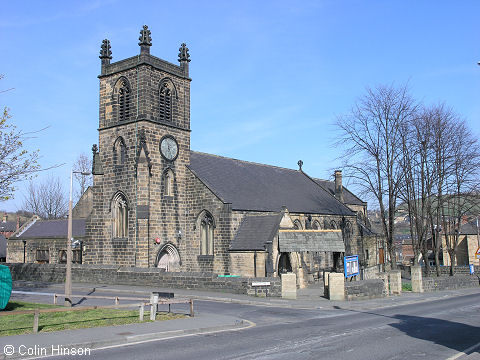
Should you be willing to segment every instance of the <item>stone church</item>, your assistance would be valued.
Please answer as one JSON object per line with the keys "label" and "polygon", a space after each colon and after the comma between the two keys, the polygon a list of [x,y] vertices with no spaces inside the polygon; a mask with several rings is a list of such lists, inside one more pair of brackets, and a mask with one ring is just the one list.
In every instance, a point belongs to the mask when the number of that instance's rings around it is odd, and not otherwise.
{"label": "stone church", "polygon": [[341,269],[343,255],[358,254],[364,263],[376,263],[376,244],[372,245],[368,238],[371,233],[366,225],[366,203],[342,186],[341,171],[335,172],[335,182],[312,178],[303,171],[301,160],[297,170],[283,168],[233,159],[190,150],[190,102],[189,51],[185,44],[181,45],[178,56],[179,66],[149,54],[152,43],[150,30],[145,25],[140,32],[140,54],[113,63],[109,40],[103,40],[100,53],[101,60],[98,144],[93,146],[93,184],[89,198],[93,203],[86,219],[82,250],[82,263],[140,267],[158,267],[170,271],[205,272],[253,277],[276,276],[284,272],[295,272],[300,284],[314,280],[325,269]]}

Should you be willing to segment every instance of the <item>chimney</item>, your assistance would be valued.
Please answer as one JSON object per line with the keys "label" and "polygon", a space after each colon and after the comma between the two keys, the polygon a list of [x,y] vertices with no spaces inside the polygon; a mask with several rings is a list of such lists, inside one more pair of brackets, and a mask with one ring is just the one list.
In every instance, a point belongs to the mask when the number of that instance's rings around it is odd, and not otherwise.
{"label": "chimney", "polygon": [[3,218],[3,222],[6,222],[8,217],[7,218],[7,213],[4,213]]}
{"label": "chimney", "polygon": [[335,184],[335,197],[340,201],[343,203],[344,201],[343,193],[342,178],[342,172],[341,170],[337,170],[334,172]]}
{"label": "chimney", "polygon": [[16,223],[16,230],[18,231],[20,227],[20,218],[17,214]]}

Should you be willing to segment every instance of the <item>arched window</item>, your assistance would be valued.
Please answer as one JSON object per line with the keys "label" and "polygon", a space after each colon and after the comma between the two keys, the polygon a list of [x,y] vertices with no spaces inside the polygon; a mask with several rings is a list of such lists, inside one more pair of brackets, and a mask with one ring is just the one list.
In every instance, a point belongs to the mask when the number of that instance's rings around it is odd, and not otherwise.
{"label": "arched window", "polygon": [[332,229],[336,229],[338,228],[337,226],[337,222],[336,224],[335,220],[332,220],[330,224],[330,228]]}
{"label": "arched window", "polygon": [[115,92],[117,109],[117,117],[118,121],[125,121],[129,120],[130,116],[130,104],[131,90],[127,79],[123,77],[116,82],[115,88]]}
{"label": "arched window", "polygon": [[350,241],[352,237],[353,233],[353,228],[351,222],[347,220],[344,227],[344,240],[346,241]]}
{"label": "arched window", "polygon": [[159,99],[159,112],[160,110],[159,116],[160,120],[165,121],[171,121],[172,117],[172,101],[173,89],[171,83],[166,81],[162,84],[160,88]]}
{"label": "arched window", "polygon": [[126,160],[126,146],[124,141],[122,137],[118,137],[114,144],[114,164],[119,166],[125,164]]}
{"label": "arched window", "polygon": [[330,224],[327,219],[324,219],[324,228],[325,230],[330,229]]}
{"label": "arched window", "polygon": [[320,230],[321,228],[321,226],[318,220],[314,220],[313,224],[312,225],[312,229],[316,230]]}
{"label": "arched window", "polygon": [[164,196],[173,196],[174,192],[174,174],[172,170],[170,169],[168,169],[164,174]]}
{"label": "arched window", "polygon": [[127,237],[128,231],[128,206],[127,201],[124,195],[118,192],[114,197],[112,201],[112,205],[113,237],[116,238],[123,238]]}
{"label": "arched window", "polygon": [[294,229],[297,230],[302,230],[302,226],[300,221],[297,219],[296,219],[293,224],[294,225]]}
{"label": "arched window", "polygon": [[210,213],[205,212],[202,218],[200,223],[201,239],[201,255],[213,255],[214,228],[214,220]]}

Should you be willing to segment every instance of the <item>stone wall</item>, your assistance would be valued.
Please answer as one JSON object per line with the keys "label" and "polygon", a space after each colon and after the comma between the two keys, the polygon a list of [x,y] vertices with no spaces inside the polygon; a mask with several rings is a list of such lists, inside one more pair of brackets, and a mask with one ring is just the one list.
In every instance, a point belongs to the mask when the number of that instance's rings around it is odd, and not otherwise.
{"label": "stone wall", "polygon": [[[454,266],[454,275],[470,275],[470,271],[469,266]],[[447,277],[450,273],[450,266],[440,266],[441,275],[447,275]],[[436,268],[431,266],[430,271],[430,276],[435,276],[436,274]],[[475,272],[476,274],[480,274],[480,266],[475,266]],[[424,277],[426,276],[426,270],[423,266],[422,268]]]}
{"label": "stone wall", "polygon": [[423,277],[423,288],[425,292],[429,292],[445,290],[451,290],[463,288],[479,287],[479,278],[474,275],[457,275],[453,276],[431,277]]}
{"label": "stone wall", "polygon": [[380,279],[372,279],[368,280],[365,280],[349,282],[345,283],[345,288],[346,300],[357,300],[379,298],[384,297],[384,291],[383,293],[384,286],[384,282]]}
{"label": "stone wall", "polygon": [[[470,275],[469,266],[454,266],[454,275]],[[411,267],[404,265],[399,265],[398,268],[402,273],[402,278],[409,279],[411,278]],[[441,276],[449,276],[450,272],[450,266],[440,266]],[[434,266],[430,268],[430,276],[436,277],[436,269]],[[475,274],[480,275],[480,266],[475,266]],[[422,267],[422,272],[424,277],[426,277],[426,271],[425,267]]]}
{"label": "stone wall", "polygon": [[[272,284],[267,288],[269,296],[281,297],[281,278],[262,278],[220,277],[212,273],[200,273],[166,272],[156,268],[135,268],[129,267],[85,265],[72,265],[72,276],[73,282],[124,285],[134,285],[157,286],[161,288],[177,288],[197,290],[207,290],[239,294],[254,295],[256,291],[251,282],[262,281],[267,281]],[[44,282],[65,282],[65,264],[39,264],[7,263],[11,270],[13,280],[22,280]],[[266,288],[257,289],[258,293],[265,294]]]}
{"label": "stone wall", "polygon": [[377,265],[376,266],[372,266],[362,269],[363,273],[363,280],[376,279],[378,279],[378,273],[381,272],[381,266]]}

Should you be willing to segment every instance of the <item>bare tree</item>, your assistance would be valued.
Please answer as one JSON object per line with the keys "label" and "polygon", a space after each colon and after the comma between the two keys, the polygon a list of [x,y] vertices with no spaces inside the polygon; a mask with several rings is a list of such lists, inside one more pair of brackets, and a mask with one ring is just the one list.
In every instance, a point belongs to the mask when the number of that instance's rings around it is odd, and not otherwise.
{"label": "bare tree", "polygon": [[418,252],[422,253],[427,274],[430,272],[428,258],[430,249],[426,246],[430,238],[435,258],[436,274],[440,276],[440,255],[444,243],[451,260],[451,274],[453,274],[453,265],[459,239],[459,232],[463,217],[469,213],[477,201],[478,177],[480,152],[477,140],[473,137],[457,113],[441,104],[422,109],[418,116],[402,128],[403,150],[401,162],[404,172],[404,182],[400,189],[399,196],[407,207],[410,220],[410,229],[416,260]]}
{"label": "bare tree", "polygon": [[80,173],[75,173],[74,175],[76,182],[77,187],[75,191],[75,197],[77,201],[84,193],[88,187],[92,185],[92,175],[82,175],[82,173],[90,173],[92,170],[92,159],[84,153],[81,153],[77,158],[74,164],[73,171],[82,172]]}
{"label": "bare tree", "polygon": [[426,246],[430,228],[429,223],[430,195],[432,187],[432,176],[431,161],[429,161],[431,154],[432,133],[431,124],[429,120],[428,113],[424,110],[414,117],[402,125],[401,133],[402,145],[402,155],[400,159],[400,163],[402,168],[404,181],[402,181],[399,190],[399,198],[406,206],[409,219],[409,226],[414,256],[415,263],[422,252],[427,272],[429,272],[428,251]]}
{"label": "bare tree", "polygon": [[442,198],[442,218],[443,232],[445,236],[446,249],[450,258],[450,275],[454,275],[454,268],[457,249],[460,237],[460,228],[463,222],[464,217],[471,214],[471,210],[478,206],[479,175],[480,173],[480,148],[478,139],[474,137],[464,122],[458,116],[453,119],[457,120],[452,126],[451,137],[447,140],[451,141],[451,157],[447,158],[446,174],[445,179],[445,194]]}
{"label": "bare tree", "polygon": [[43,182],[37,183],[30,181],[26,196],[24,197],[23,210],[31,212],[39,216],[44,219],[54,219],[63,218],[67,215],[68,207],[68,199],[66,191],[65,191],[59,178],[51,176]]}
{"label": "bare tree", "polygon": [[374,89],[367,89],[367,94],[356,102],[349,114],[338,118],[336,123],[342,134],[338,144],[345,147],[343,158],[345,172],[361,190],[365,194],[372,194],[379,204],[382,226],[392,267],[396,268],[396,258],[394,244],[394,219],[399,189],[403,178],[403,173],[399,158],[402,154],[401,128],[403,124],[415,116],[418,106],[408,93],[406,86],[397,87],[389,86],[379,86]]}
{"label": "bare tree", "polygon": [[[10,116],[8,107],[4,107],[0,120],[0,201],[8,200],[13,197],[15,190],[14,184],[19,181],[31,178],[34,173],[39,170],[38,159],[38,151],[28,152],[24,147],[24,143],[27,138],[26,134],[18,130],[15,125],[9,123]],[[4,75],[0,75],[1,80]]]}

